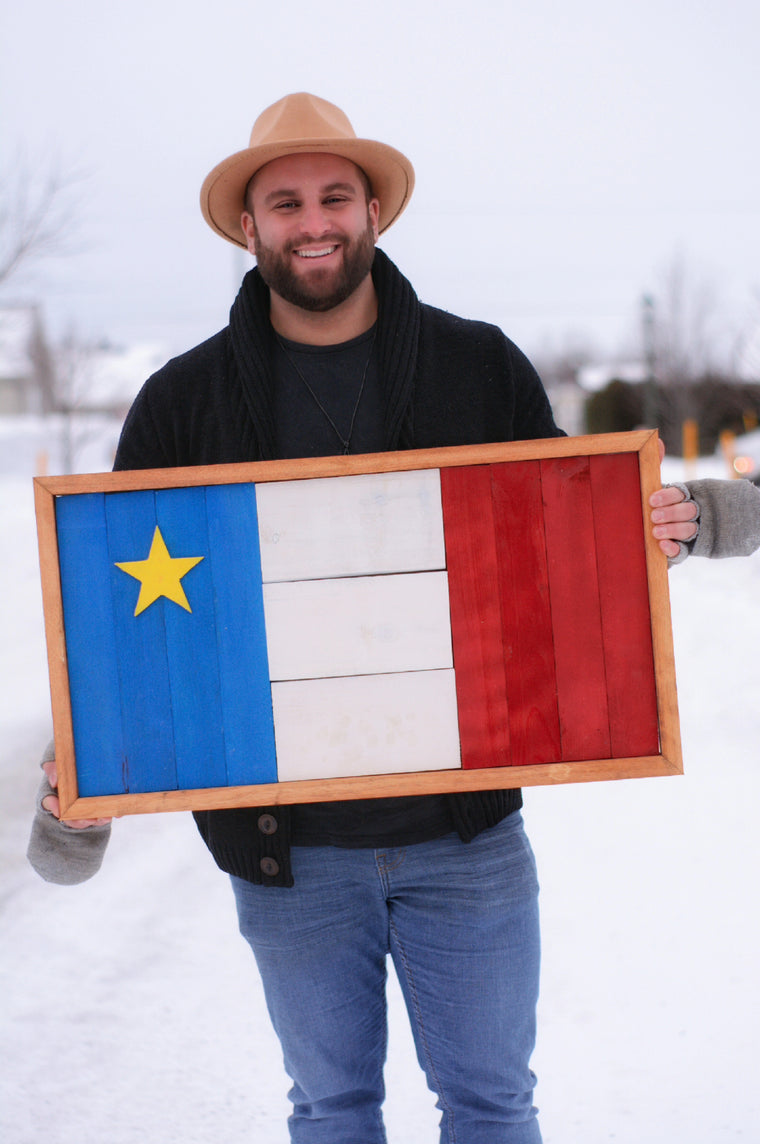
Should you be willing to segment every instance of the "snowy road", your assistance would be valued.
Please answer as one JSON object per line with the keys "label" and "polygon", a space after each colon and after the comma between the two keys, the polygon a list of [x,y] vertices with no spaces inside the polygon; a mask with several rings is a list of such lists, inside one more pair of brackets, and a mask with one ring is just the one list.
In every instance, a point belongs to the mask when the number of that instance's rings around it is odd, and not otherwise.
{"label": "snowy road", "polygon": [[[753,887],[760,870],[760,835],[755,822],[760,793],[759,555],[746,560],[689,563],[670,572],[686,776],[527,791],[525,816],[541,873],[544,943],[537,1096],[546,1144],[709,1144],[760,1139],[757,951],[760,913]],[[231,894],[186,815],[134,817],[117,823],[103,870],[91,883],[70,889],[44,885],[23,861],[38,757],[48,731],[48,704],[30,481],[0,478],[0,531],[4,537],[0,600],[0,776],[2,780],[0,907],[2,911],[0,1137],[9,1144],[206,1144],[211,1141],[285,1143],[286,1083],[248,949],[237,935]],[[437,1116],[416,1065],[396,985],[392,986],[387,1118],[390,1144],[435,1144]]]}

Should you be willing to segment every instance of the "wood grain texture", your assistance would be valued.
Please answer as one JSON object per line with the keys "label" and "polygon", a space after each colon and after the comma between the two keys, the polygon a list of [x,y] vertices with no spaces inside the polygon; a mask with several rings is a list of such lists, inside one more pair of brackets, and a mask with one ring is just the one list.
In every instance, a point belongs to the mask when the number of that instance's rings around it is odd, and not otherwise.
{"label": "wood grain texture", "polygon": [[503,651],[498,572],[491,491],[491,466],[471,466],[441,470],[441,488],[447,556],[452,633],[462,764],[464,769],[509,765],[510,760],[509,716]]}
{"label": "wood grain texture", "polygon": [[[657,696],[661,754],[678,773],[683,773],[683,762],[680,731],[667,561],[648,526],[645,530],[645,544]],[[650,517],[649,496],[661,486],[659,441],[656,433],[652,433],[640,447],[639,454],[642,512],[646,520]]]}
{"label": "wood grain texture", "polygon": [[113,632],[115,639],[114,657],[118,668],[118,693],[121,699],[125,779],[126,789],[131,792],[145,792],[178,788],[174,728],[172,716],[165,614],[169,602],[160,599],[138,616],[133,615],[140,585],[115,566],[117,562],[146,558],[156,526],[156,493],[147,490],[130,494],[116,493],[105,498],[109,558],[114,586]]}
{"label": "wood grain texture", "polygon": [[[57,527],[60,549],[61,592],[66,619],[65,628],[66,651],[71,692],[71,718],[77,765],[77,790],[83,796],[106,793],[115,794],[128,791],[124,768],[125,746],[123,739],[117,660],[117,641],[111,583],[112,568],[108,553],[105,498],[103,494],[93,493],[59,499],[56,506]],[[97,655],[97,668],[93,668],[93,650]]]}
{"label": "wood grain texture", "polygon": [[194,791],[171,791],[140,795],[80,799],[71,806],[68,817],[77,818],[115,814],[150,813],[198,809],[223,809],[251,804],[252,794],[258,805],[286,805],[294,803],[427,794],[535,786],[546,786],[650,777],[664,777],[682,774],[682,768],[661,754],[618,761],[606,759],[576,762],[467,770],[456,769],[418,773],[376,775],[317,780],[288,781],[258,786],[253,793],[250,786]]}
{"label": "wood grain texture", "polygon": [[556,674],[541,484],[541,466],[537,460],[495,465],[491,471],[506,677],[509,700],[511,762],[513,766],[555,762],[561,758],[561,748]]}
{"label": "wood grain texture", "polygon": [[256,499],[252,487],[237,483],[206,488],[207,513],[216,624],[217,652],[221,685],[222,719],[228,780],[231,784],[258,783],[274,780],[277,775],[260,563]]}
{"label": "wood grain texture", "polygon": [[609,719],[589,467],[589,457],[549,458],[541,462],[542,489],[561,737],[561,757],[565,762],[610,755]]}
{"label": "wood grain texture", "polygon": [[200,486],[241,482],[263,482],[343,476],[359,473],[384,473],[557,457],[588,456],[599,453],[642,450],[654,440],[656,450],[657,433],[651,430],[633,432],[544,439],[385,453],[174,468],[129,471],[35,478],[35,484],[55,495],[92,491],[129,491],[134,489]]}
{"label": "wood grain texture", "polygon": [[638,494],[640,483],[638,454],[599,455],[589,458],[607,691],[609,713],[611,753],[616,758],[656,753],[659,749],[658,719],[642,514]]}
{"label": "wood grain texture", "polygon": [[[166,666],[168,673],[170,714],[174,744],[177,786],[184,789],[228,785],[215,620],[212,561],[210,555],[205,489],[188,488],[156,491],[156,521],[172,556],[203,556],[202,560],[183,577],[182,584],[188,600],[189,612],[167,600],[157,601],[152,607],[161,612],[166,638]],[[143,703],[149,703],[152,712],[158,708],[152,702],[153,683],[143,679]],[[133,626],[140,624],[141,616],[133,617]],[[157,666],[151,661],[151,676]]]}
{"label": "wood grain texture", "polygon": [[445,670],[274,683],[272,688],[279,781],[436,770],[460,767],[454,675],[452,670]]}
{"label": "wood grain texture", "polygon": [[49,673],[58,781],[59,800],[62,811],[65,815],[79,797],[73,736],[68,664],[65,639],[56,516],[55,499],[47,489],[35,481],[34,496],[46,646]]}
{"label": "wood grain texture", "polygon": [[[511,765],[392,774],[344,776],[333,779],[261,782],[253,788],[247,778],[241,784],[197,790],[173,790],[99,797],[81,797],[77,791],[67,657],[62,634],[62,613],[53,505],[57,498],[77,494],[184,488],[208,488],[341,477],[351,474],[386,474],[503,465],[507,470],[519,463],[586,459],[591,474],[595,457],[623,453],[637,454],[640,471],[640,501],[643,520],[648,496],[660,484],[657,434],[646,432],[349,457],[320,458],[315,461],[290,461],[37,479],[35,485],[48,648],[59,769],[62,773],[61,802],[69,818],[175,809],[210,808],[251,804],[323,800],[527,785],[678,773],[682,770],[666,564],[648,528],[644,528],[644,550],[649,600],[660,750],[619,759],[601,751],[563,762],[534,763],[515,753],[518,703],[510,681],[507,686],[511,724],[507,730]],[[605,631],[602,602],[605,574],[596,567],[600,630]],[[609,699],[608,734],[615,725],[614,701]],[[500,608],[504,625],[506,589],[500,585]],[[493,512],[498,514],[498,498],[494,482]],[[503,643],[508,647],[508,629],[503,627]],[[503,665],[508,678],[510,659]]]}
{"label": "wood grain texture", "polygon": [[446,572],[423,572],[415,574],[343,577],[334,579],[264,585],[264,600],[270,680],[275,681],[451,668],[452,662],[448,588]]}
{"label": "wood grain texture", "polygon": [[437,470],[351,475],[338,481],[328,478],[296,481],[264,482],[257,487],[262,576],[265,583],[337,577],[387,574],[443,569],[445,565],[443,533],[440,515],[440,483]]}

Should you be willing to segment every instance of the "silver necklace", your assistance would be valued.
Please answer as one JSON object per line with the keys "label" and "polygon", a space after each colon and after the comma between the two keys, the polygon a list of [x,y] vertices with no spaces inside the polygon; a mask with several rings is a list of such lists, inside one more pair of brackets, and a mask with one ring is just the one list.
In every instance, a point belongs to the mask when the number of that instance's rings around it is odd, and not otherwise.
{"label": "silver necklace", "polygon": [[330,414],[319,399],[316,393],[287,349],[278,333],[275,336],[286,358],[306,388],[315,403],[329,424],[343,448],[343,455],[349,454],[356,417],[363,394],[374,347],[376,334],[376,326],[371,339],[369,352],[362,376],[361,382],[351,418],[347,439],[343,437]]}

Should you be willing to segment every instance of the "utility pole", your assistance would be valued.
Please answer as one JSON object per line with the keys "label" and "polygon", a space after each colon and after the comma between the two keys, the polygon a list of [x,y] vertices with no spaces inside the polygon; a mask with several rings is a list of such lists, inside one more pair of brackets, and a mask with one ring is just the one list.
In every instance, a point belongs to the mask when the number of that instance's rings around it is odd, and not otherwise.
{"label": "utility pole", "polygon": [[644,422],[647,427],[655,428],[657,423],[656,349],[655,344],[655,298],[649,294],[644,294],[641,301],[642,337],[643,352],[646,369],[645,383]]}

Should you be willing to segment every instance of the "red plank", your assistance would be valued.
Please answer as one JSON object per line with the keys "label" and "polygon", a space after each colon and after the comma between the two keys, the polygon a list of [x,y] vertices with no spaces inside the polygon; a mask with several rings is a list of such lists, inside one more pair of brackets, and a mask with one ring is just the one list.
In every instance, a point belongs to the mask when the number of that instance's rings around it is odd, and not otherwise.
{"label": "red plank", "polygon": [[485,465],[441,469],[441,486],[449,588],[453,647],[463,768],[468,769],[508,765],[509,761],[509,728],[498,591],[498,580],[489,467]]}
{"label": "red plank", "polygon": [[549,579],[553,624],[562,750],[562,760],[567,761],[610,757],[609,722],[595,546],[595,540],[588,456],[542,460],[541,467]]}
{"label": "red plank", "polygon": [[494,464],[491,470],[504,650],[510,725],[511,764],[518,765],[552,762],[561,758],[558,707],[539,461]]}
{"label": "red plank", "polygon": [[657,754],[659,750],[658,718],[642,512],[638,456],[635,452],[595,456],[590,459],[590,468],[608,697],[612,756],[618,758]]}

